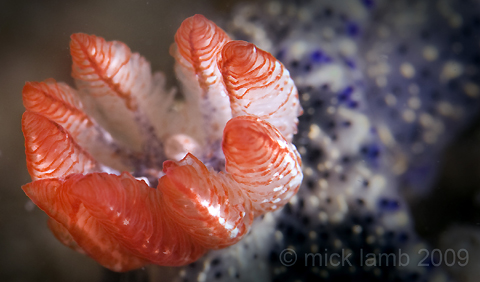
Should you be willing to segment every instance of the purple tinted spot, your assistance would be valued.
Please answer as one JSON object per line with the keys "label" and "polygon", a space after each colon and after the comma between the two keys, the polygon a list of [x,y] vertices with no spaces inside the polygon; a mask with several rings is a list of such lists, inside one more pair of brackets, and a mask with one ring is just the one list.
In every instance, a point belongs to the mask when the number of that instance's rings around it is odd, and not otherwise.
{"label": "purple tinted spot", "polygon": [[409,239],[409,235],[407,233],[403,232],[401,233],[400,233],[398,238],[400,242],[404,243],[408,241]]}
{"label": "purple tinted spot", "polygon": [[380,149],[378,145],[376,144],[372,144],[362,147],[361,151],[369,160],[373,160],[378,158],[380,154]]}
{"label": "purple tinted spot", "polygon": [[350,101],[348,104],[349,107],[352,108],[357,108],[358,106],[358,102],[356,101]]}
{"label": "purple tinted spot", "polygon": [[364,157],[364,161],[365,161],[370,164],[373,168],[379,168],[380,164],[379,161],[380,161],[379,157],[381,153],[381,152],[380,148],[378,144],[372,143],[373,144],[368,144],[363,146],[360,150],[361,155]]}
{"label": "purple tinted spot", "polygon": [[328,56],[324,56],[323,61],[325,63],[330,63],[332,60],[332,58]]}
{"label": "purple tinted spot", "polygon": [[320,50],[316,50],[316,51],[312,53],[311,57],[312,61],[317,63],[321,62],[323,58],[323,54]]}
{"label": "purple tinted spot", "polygon": [[340,102],[347,101],[349,100],[353,92],[354,88],[351,86],[349,86],[343,90],[339,93],[338,98]]}
{"label": "purple tinted spot", "polygon": [[378,158],[378,157],[380,153],[380,148],[376,145],[371,145],[369,149],[369,151],[368,156],[372,158],[372,159],[374,158]]}
{"label": "purple tinted spot", "polygon": [[412,165],[409,169],[405,174],[404,179],[409,183],[413,183],[417,182],[422,181],[430,176],[433,171],[433,170],[432,166],[428,163],[426,164],[418,164]]}
{"label": "purple tinted spot", "polygon": [[354,61],[349,59],[346,59],[345,62],[346,65],[353,69],[355,69],[356,65]]}
{"label": "purple tinted spot", "polygon": [[399,201],[392,199],[382,198],[384,199],[380,199],[379,205],[380,209],[384,210],[385,211],[397,211],[400,207]]}
{"label": "purple tinted spot", "polygon": [[277,58],[275,59],[282,60],[285,54],[285,50],[280,50],[275,57]]}
{"label": "purple tinted spot", "polygon": [[373,8],[375,4],[374,1],[375,0],[361,0],[362,3],[368,8]]}
{"label": "purple tinted spot", "polygon": [[332,60],[332,58],[325,54],[320,50],[316,50],[311,54],[311,58],[312,62],[317,63],[330,63]]}
{"label": "purple tinted spot", "polygon": [[[427,256],[429,257],[425,260],[424,261],[423,263],[425,264],[425,263],[427,264],[427,268],[431,269],[432,267],[433,269],[434,264],[433,266],[434,258],[433,260],[432,256]],[[438,265],[437,263],[436,265]]]}
{"label": "purple tinted spot", "polygon": [[360,30],[359,29],[358,25],[352,22],[348,22],[350,23],[347,23],[346,30],[347,34],[353,37],[358,35]]}

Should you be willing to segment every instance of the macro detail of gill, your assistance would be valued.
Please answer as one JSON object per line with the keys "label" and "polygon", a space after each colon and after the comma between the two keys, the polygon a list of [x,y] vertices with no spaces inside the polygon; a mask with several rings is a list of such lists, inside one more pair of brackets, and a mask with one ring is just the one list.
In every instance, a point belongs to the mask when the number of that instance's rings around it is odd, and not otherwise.
{"label": "macro detail of gill", "polygon": [[[21,187],[26,195],[49,216],[49,226],[54,235],[65,245],[92,258],[107,269],[116,272],[124,272],[152,264],[163,266],[183,266],[196,261],[211,249],[223,249],[238,242],[249,232],[254,218],[282,208],[297,192],[303,179],[300,155],[291,141],[297,131],[298,117],[302,112],[297,89],[285,67],[269,53],[248,42],[230,40],[224,31],[203,16],[197,14],[185,20],[177,31],[170,53],[176,60],[175,69],[183,91],[188,93],[178,109],[171,105],[174,92],[163,89],[164,76],[159,73],[151,74],[149,63],[137,53],[132,53],[126,44],[119,41],[108,41],[101,37],[79,33],[71,35],[70,51],[73,59],[72,74],[77,85],[77,90],[51,79],[41,82],[27,82],[23,89],[23,99],[26,110],[22,119],[28,170],[33,181]],[[169,122],[170,127],[161,127]]]}

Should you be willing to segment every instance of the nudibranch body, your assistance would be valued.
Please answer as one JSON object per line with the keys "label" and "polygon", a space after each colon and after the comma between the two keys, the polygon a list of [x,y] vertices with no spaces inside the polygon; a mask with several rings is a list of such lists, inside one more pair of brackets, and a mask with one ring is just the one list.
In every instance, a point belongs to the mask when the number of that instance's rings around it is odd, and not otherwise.
{"label": "nudibranch body", "polygon": [[[415,219],[410,210],[412,204],[431,193],[432,179],[441,163],[445,146],[479,114],[480,104],[480,22],[478,1],[425,0],[421,1],[343,0],[300,1],[278,0],[265,3],[244,4],[234,12],[226,25],[232,37],[246,39],[275,55],[288,69],[298,89],[304,111],[294,141],[302,156],[304,181],[297,195],[281,210],[257,220],[248,236],[231,248],[211,252],[195,263],[182,269],[177,281],[459,281],[468,277],[475,282],[479,274],[469,268],[478,264],[478,226],[473,225],[468,228],[452,228],[450,240],[444,240],[440,233],[429,243],[418,235],[416,231],[432,226],[414,226]],[[468,267],[450,266],[439,262],[439,256],[429,256],[424,260],[426,252],[445,253],[449,248],[456,252],[465,247],[471,257]],[[465,215],[441,206],[434,213],[443,214],[441,220],[449,221],[452,217]],[[448,246],[434,245],[439,237],[444,241],[456,241]],[[399,263],[400,253],[409,258],[409,263]],[[475,205],[470,198],[459,205]],[[473,238],[461,242],[458,238]]]}
{"label": "nudibranch body", "polygon": [[280,208],[296,194],[303,178],[300,156],[292,142],[301,112],[297,91],[286,68],[270,54],[247,42],[230,40],[226,33],[201,15],[196,15],[183,22],[176,35],[171,51],[176,60],[175,71],[182,85],[184,104],[174,106],[173,91],[164,90],[164,77],[158,73],[152,75],[148,62],[121,42],[109,42],[94,35],[74,34],[70,45],[73,60],[72,73],[77,85],[77,90],[51,80],[27,83],[22,93],[26,110],[22,119],[28,169],[33,181],[22,188],[34,203],[49,215],[49,226],[57,238],[67,246],[87,254],[104,266],[115,271],[125,271],[151,264],[178,266],[196,261],[210,249],[220,249],[235,244],[248,233],[255,217]]}

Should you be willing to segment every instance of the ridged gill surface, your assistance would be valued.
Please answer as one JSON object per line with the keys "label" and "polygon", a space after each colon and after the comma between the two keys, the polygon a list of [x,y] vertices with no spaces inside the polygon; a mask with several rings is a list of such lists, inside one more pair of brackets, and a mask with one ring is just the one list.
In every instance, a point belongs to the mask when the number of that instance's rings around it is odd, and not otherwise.
{"label": "ridged gill surface", "polygon": [[201,15],[194,15],[183,22],[175,36],[175,44],[172,45],[171,52],[176,61],[175,70],[177,77],[182,84],[182,90],[185,95],[187,104],[191,106],[193,119],[189,122],[196,124],[195,128],[201,128],[199,134],[205,157],[215,162],[224,157],[218,145],[221,141],[224,126],[232,116],[228,95],[223,82],[222,75],[218,66],[218,62],[223,46],[231,40],[223,30]]}
{"label": "ridged gill surface", "polygon": [[184,265],[195,261],[209,249],[226,247],[237,242],[247,233],[253,219],[251,205],[231,178],[210,171],[195,157],[189,155],[180,162],[166,162],[164,170],[166,175],[161,178],[157,189],[149,187],[145,182],[137,180],[128,173],[117,175],[103,173],[75,174],[68,176],[65,180],[51,179],[36,181],[24,186],[24,190],[31,199],[54,220],[50,224],[52,229],[62,242],[77,250],[82,250],[107,267],[115,271],[126,271],[148,263],[170,266]]}
{"label": "ridged gill surface", "polygon": [[162,190],[167,204],[171,210],[171,216],[188,232],[192,235],[199,244],[211,249],[217,249],[232,245],[239,241],[248,231],[253,220],[253,213],[250,201],[245,196],[238,185],[229,175],[208,170],[203,163],[189,153],[184,159],[178,162],[165,161],[164,168],[167,177],[161,178],[159,186]]}
{"label": "ridged gill surface", "polygon": [[223,142],[223,148],[226,160],[226,170],[246,193],[249,198],[253,203],[256,215],[275,210],[284,205],[297,191],[302,181],[301,160],[295,146],[287,142],[283,136],[269,123],[252,116],[242,116],[231,119],[226,125]]}
{"label": "ridged gill surface", "polygon": [[83,110],[83,106],[76,91],[64,83],[57,83],[54,79],[50,79],[43,82],[27,82],[23,89],[22,94],[23,104],[27,110],[42,115],[61,126],[68,132],[79,145],[92,155],[96,156],[97,160],[114,168],[119,169],[127,169],[129,168],[120,158],[116,149],[120,147],[110,136],[106,131],[95,123]]}
{"label": "ridged gill surface", "polygon": [[[79,174],[73,174],[64,179],[48,179],[36,181],[28,184],[22,187],[24,191],[37,206],[44,211],[52,218],[50,221],[50,227],[55,233],[57,237],[62,237],[68,240],[70,236],[79,247],[74,246],[74,250],[80,248],[84,252],[104,266],[114,271],[124,271],[137,268],[142,267],[146,262],[131,254],[131,252],[119,243],[98,219],[95,218],[90,211],[79,198],[78,196],[73,194],[73,190],[82,189],[81,185],[88,185],[91,177],[99,177],[94,174],[86,176]],[[112,178],[120,176],[111,175]],[[99,181],[98,184],[106,184]],[[60,223],[61,228],[56,222]]]}
{"label": "ridged gill surface", "polygon": [[298,92],[288,72],[280,62],[274,58],[271,54],[260,49],[250,43],[242,41],[231,41],[226,44],[222,50],[222,57],[219,64],[230,99],[233,116],[248,115],[255,115],[269,122],[278,129],[290,143],[297,130],[298,116],[302,114],[302,110],[298,100]]}
{"label": "ridged gill surface", "polygon": [[41,115],[26,111],[22,119],[22,130],[24,134],[27,160],[27,168],[33,180],[45,178],[51,178],[64,177],[72,173],[86,173],[94,171],[97,167],[96,161],[84,150],[75,142],[71,135],[60,126],[54,122]]}
{"label": "ridged gill surface", "polygon": [[124,80],[130,75],[129,62],[132,55],[130,49],[123,43],[116,41],[108,42],[104,39],[100,37],[79,33],[71,35],[71,41],[70,48],[73,61],[72,72],[73,78],[84,81],[85,85],[80,86],[92,88],[95,90],[90,92],[95,96],[110,95],[117,95],[126,101],[127,106],[130,108],[136,107],[136,103],[135,98],[131,96],[131,90],[126,87]]}
{"label": "ridged gill surface", "polygon": [[65,129],[73,136],[75,137],[79,135],[81,131],[88,130],[85,128],[93,125],[90,119],[82,110],[82,105],[75,92],[76,91],[64,83],[57,83],[55,80],[51,79],[44,82],[27,82],[24,87],[22,93],[22,98],[24,106],[27,110],[41,114],[61,125]]}
{"label": "ridged gill surface", "polygon": [[152,77],[149,63],[137,53],[132,54],[128,46],[118,41],[109,41],[97,36],[78,33],[71,36],[70,49],[73,61],[72,68],[72,74],[79,90],[79,94],[87,113],[112,134],[115,138],[136,151],[140,151],[146,140],[144,128],[149,121],[139,114],[139,99],[144,99],[152,90]]}
{"label": "ridged gill surface", "polygon": [[188,68],[192,68],[201,78],[199,79],[201,86],[205,88],[213,84],[218,83],[222,79],[218,75],[217,59],[223,47],[230,39],[226,33],[212,22],[207,19],[202,15],[198,14],[187,19],[183,22],[175,35],[175,40],[179,54],[186,62],[179,60],[181,64]]}

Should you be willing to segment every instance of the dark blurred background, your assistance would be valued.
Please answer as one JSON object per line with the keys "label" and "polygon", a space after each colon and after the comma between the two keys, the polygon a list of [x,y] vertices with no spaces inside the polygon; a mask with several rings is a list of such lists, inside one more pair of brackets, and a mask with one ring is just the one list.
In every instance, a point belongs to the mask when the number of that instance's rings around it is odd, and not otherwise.
{"label": "dark blurred background", "polygon": [[127,44],[134,52],[138,52],[149,60],[154,71],[161,71],[167,74],[171,86],[173,82],[173,60],[169,55],[168,50],[176,30],[184,19],[196,13],[201,13],[213,20],[225,17],[237,1],[210,0],[206,1],[182,0],[163,0],[159,1],[147,0],[95,1],[12,1],[0,0],[0,98],[0,281],[100,281],[100,277],[105,277],[103,271],[94,261],[63,246],[53,236],[46,226],[46,215],[33,205],[21,190],[21,186],[31,180],[25,167],[24,142],[21,130],[21,116],[24,111],[21,98],[22,88],[26,81],[42,81],[50,77],[74,85],[70,75],[71,60],[69,53],[69,37],[71,33],[81,32],[98,35],[110,40],[119,40]]}

